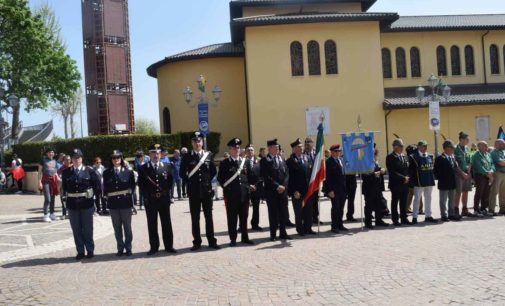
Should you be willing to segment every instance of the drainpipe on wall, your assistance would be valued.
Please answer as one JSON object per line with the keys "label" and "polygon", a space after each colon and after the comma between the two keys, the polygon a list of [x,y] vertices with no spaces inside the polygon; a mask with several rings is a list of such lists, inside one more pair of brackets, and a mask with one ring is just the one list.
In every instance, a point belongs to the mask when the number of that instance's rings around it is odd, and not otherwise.
{"label": "drainpipe on wall", "polygon": [[489,30],[484,34],[483,34],[481,38],[482,50],[483,65],[484,71],[484,84],[487,85],[488,85],[487,78],[487,74],[485,50],[484,40],[485,36],[487,36],[490,32],[490,30]]}
{"label": "drainpipe on wall", "polygon": [[[251,128],[250,109],[249,97],[248,82],[248,75],[247,68],[246,55],[246,51],[244,53],[244,65],[245,85],[246,105],[247,125],[248,141],[249,143],[253,143],[251,137]],[[244,50],[246,50],[245,45],[245,42],[244,45]]]}
{"label": "drainpipe on wall", "polygon": [[389,134],[388,121],[388,117],[393,110],[388,110],[385,115],[385,124],[386,142],[386,148],[387,156],[389,153]]}

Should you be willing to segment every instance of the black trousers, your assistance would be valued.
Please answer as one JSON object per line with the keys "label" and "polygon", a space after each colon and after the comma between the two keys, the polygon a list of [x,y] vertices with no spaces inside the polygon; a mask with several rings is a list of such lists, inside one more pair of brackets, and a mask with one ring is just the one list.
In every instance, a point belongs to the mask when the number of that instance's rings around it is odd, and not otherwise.
{"label": "black trousers", "polygon": [[266,199],[268,208],[269,218],[270,234],[271,238],[275,238],[277,234],[277,229],[279,229],[281,239],[282,238],[287,236],[286,227],[288,216],[288,198],[285,192],[282,194],[267,194]]}
{"label": "black trousers", "polygon": [[384,209],[382,201],[382,194],[380,191],[379,193],[371,194],[365,194],[365,221],[364,221],[366,225],[371,225],[372,223],[372,212],[375,216],[375,221],[376,223],[382,221],[383,216],[384,212]]}
{"label": "black trousers", "polygon": [[106,202],[102,196],[102,191],[100,190],[98,194],[95,194],[95,202],[96,212],[106,211]]}
{"label": "black trousers", "polygon": [[187,196],[187,180],[185,179],[181,179],[181,186],[182,192],[182,196],[185,197]]}
{"label": "black trousers", "polygon": [[331,228],[334,229],[338,229],[342,227],[343,225],[343,215],[345,203],[346,198],[345,195],[335,194],[335,196],[331,201],[331,220],[332,224]]}
{"label": "black trousers", "polygon": [[312,213],[313,223],[318,223],[319,213],[319,190],[316,190],[313,195],[309,198],[309,201],[312,207]]}
{"label": "black trousers", "polygon": [[312,231],[312,215],[313,209],[311,206],[311,201],[308,201],[304,207],[303,204],[303,198],[297,199],[296,200],[293,196],[292,201],[293,207],[295,214],[295,221],[297,233],[302,234]]}
{"label": "black trousers", "polygon": [[192,224],[193,246],[200,246],[202,243],[200,228],[200,213],[203,208],[206,227],[206,237],[208,241],[209,246],[216,245],[217,241],[214,235],[213,217],[212,213],[213,205],[213,200],[211,194],[207,197],[194,197],[190,195],[189,200],[190,212],[191,216]]}
{"label": "black trousers", "polygon": [[170,198],[167,196],[159,198],[155,198],[148,195],[145,199],[145,206],[147,219],[149,238],[150,245],[150,249],[157,251],[159,248],[160,244],[158,232],[158,213],[160,218],[162,230],[162,234],[164,246],[166,250],[173,248],[173,234],[170,211]]}
{"label": "black trousers", "polygon": [[355,200],[357,185],[357,179],[355,175],[346,175],[346,183],[347,205],[347,213],[346,215],[347,219],[352,219],[355,211],[355,207],[354,204]]}
{"label": "black trousers", "polygon": [[261,198],[259,194],[253,193],[251,195],[252,211],[251,225],[252,227],[256,227],[259,226],[259,214],[260,202]]}
{"label": "black trousers", "polygon": [[234,243],[237,239],[237,223],[240,219],[240,226],[241,238],[243,242],[249,240],[247,229],[247,222],[249,207],[249,201],[242,201],[230,198],[225,195],[224,198],[226,208],[228,229],[230,240]]}
{"label": "black trousers", "polygon": [[[396,186],[390,188],[392,196],[391,205],[391,213],[393,222],[398,222],[399,218],[403,221],[407,220],[407,212],[406,208],[408,192],[408,184],[404,184]],[[400,215],[398,215],[398,205],[399,209]]]}

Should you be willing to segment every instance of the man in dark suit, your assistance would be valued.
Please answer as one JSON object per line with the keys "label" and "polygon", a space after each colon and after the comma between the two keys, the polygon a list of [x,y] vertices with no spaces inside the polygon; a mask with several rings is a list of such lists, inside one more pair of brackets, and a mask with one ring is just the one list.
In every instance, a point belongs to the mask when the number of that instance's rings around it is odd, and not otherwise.
{"label": "man in dark suit", "polygon": [[276,240],[277,230],[279,227],[280,239],[285,240],[292,238],[287,235],[286,228],[286,224],[288,220],[288,198],[287,194],[288,178],[288,170],[285,161],[279,153],[279,145],[276,138],[267,142],[268,148],[268,155],[260,160],[260,169],[265,185],[265,193],[269,214],[270,238],[271,242]]}
{"label": "man in dark suit", "polygon": [[228,145],[230,157],[223,160],[220,165],[217,179],[223,189],[227,216],[228,231],[230,238],[230,247],[236,246],[237,232],[237,218],[240,218],[240,227],[242,243],[250,245],[255,244],[248,238],[247,225],[247,220],[249,208],[249,201],[250,189],[255,187],[249,184],[247,175],[252,169],[246,161],[245,157],[240,157],[239,153],[242,142],[239,138],[234,138],[228,142]]}
{"label": "man in dark suit", "polygon": [[170,194],[173,181],[171,163],[164,163],[160,161],[162,148],[159,144],[155,144],[150,147],[149,156],[150,154],[150,161],[141,166],[139,177],[139,186],[146,202],[145,206],[148,226],[150,249],[147,255],[153,255],[158,252],[160,243],[158,233],[158,227],[157,222],[159,213],[162,229],[163,242],[165,247],[165,251],[169,253],[177,253],[173,246],[173,233],[170,212]]}
{"label": "man in dark suit", "polygon": [[259,226],[259,209],[261,198],[263,194],[264,188],[263,184],[263,180],[260,174],[260,163],[259,159],[255,155],[255,150],[253,144],[248,144],[245,149],[246,151],[246,162],[248,166],[251,171],[247,173],[249,185],[255,186],[251,189],[250,198],[252,206],[253,214],[252,212],[251,225],[253,230],[260,231],[264,230]]}
{"label": "man in dark suit", "polygon": [[179,174],[182,179],[187,181],[187,191],[189,198],[189,203],[192,222],[193,246],[190,250],[195,251],[201,248],[202,241],[200,231],[200,213],[203,208],[206,225],[206,235],[210,248],[219,249],[214,233],[213,218],[212,214],[213,198],[214,194],[211,181],[217,173],[213,160],[212,153],[203,150],[203,135],[199,132],[195,132],[192,137],[192,151],[184,155],[181,160],[180,172]]}
{"label": "man in dark suit", "polygon": [[[396,226],[411,224],[407,217],[406,206],[410,179],[409,174],[409,161],[407,156],[403,153],[404,145],[402,139],[395,139],[393,142],[393,152],[388,155],[386,159],[386,165],[389,175],[389,188],[392,194],[391,207],[393,224]],[[399,206],[401,225],[399,221],[398,210],[398,205]]]}
{"label": "man in dark suit", "polygon": [[454,155],[455,147],[451,140],[446,140],[443,144],[443,148],[444,152],[435,159],[434,169],[433,172],[438,181],[439,197],[439,202],[442,222],[446,222],[450,220],[455,221],[460,221],[461,217],[456,209],[455,200],[454,202],[456,191],[456,176],[463,173],[458,166],[458,164]]}
{"label": "man in dark suit", "polygon": [[304,205],[303,200],[307,192],[311,174],[309,170],[307,157],[303,153],[303,142],[299,138],[291,144],[293,152],[289,159],[286,162],[289,171],[288,192],[292,199],[293,207],[295,214],[295,219],[296,229],[299,235],[303,236],[306,234],[316,234],[312,229],[312,207],[310,202]]}
{"label": "man in dark suit", "polygon": [[341,158],[342,152],[341,145],[337,144],[330,147],[331,156],[326,161],[326,168],[325,193],[330,198],[332,206],[331,211],[331,216],[332,222],[331,231],[334,233],[338,233],[341,231],[348,231],[348,229],[343,226],[343,214],[346,197],[346,179],[344,174],[343,163]]}

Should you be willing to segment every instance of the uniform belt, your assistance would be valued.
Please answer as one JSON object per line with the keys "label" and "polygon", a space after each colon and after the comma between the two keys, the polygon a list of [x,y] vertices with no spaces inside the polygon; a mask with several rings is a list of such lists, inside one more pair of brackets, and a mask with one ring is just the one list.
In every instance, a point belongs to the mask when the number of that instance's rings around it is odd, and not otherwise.
{"label": "uniform belt", "polygon": [[159,192],[157,193],[153,193],[148,195],[152,198],[160,198],[165,195],[169,193],[167,192]]}
{"label": "uniform belt", "polygon": [[127,195],[131,194],[131,190],[129,189],[125,190],[118,191],[107,193],[107,197],[119,196],[123,195]]}
{"label": "uniform belt", "polygon": [[92,198],[93,196],[93,191],[92,189],[88,189],[86,192],[78,193],[67,193],[67,198],[81,198],[83,197],[88,198]]}

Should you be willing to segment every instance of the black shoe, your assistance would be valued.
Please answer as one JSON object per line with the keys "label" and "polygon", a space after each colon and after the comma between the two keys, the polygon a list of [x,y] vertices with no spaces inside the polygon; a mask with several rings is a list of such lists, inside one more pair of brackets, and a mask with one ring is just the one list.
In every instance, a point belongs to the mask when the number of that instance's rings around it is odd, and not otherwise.
{"label": "black shoe", "polygon": [[495,212],[493,212],[492,215],[494,217],[498,216],[499,214]]}
{"label": "black shoe", "polygon": [[426,217],[428,218],[425,218],[424,222],[433,223],[438,223],[438,220],[435,219],[431,217]]}
{"label": "black shoe", "polygon": [[216,244],[211,244],[213,245],[209,245],[209,248],[216,250],[218,250],[222,248],[220,246]]}
{"label": "black shoe", "polygon": [[376,227],[387,227],[391,224],[389,224],[381,220],[380,221],[376,221],[375,224]]}
{"label": "black shoe", "polygon": [[235,242],[237,241],[231,241],[229,244],[230,247],[235,247],[237,243]]}
{"label": "black shoe", "polygon": [[195,245],[189,250],[194,251],[196,251],[200,249],[202,247],[199,245]]}
{"label": "black shoe", "polygon": [[308,231],[307,230],[307,234],[312,235],[317,235],[317,232],[316,232],[312,230]]}
{"label": "black shoe", "polygon": [[252,230],[259,231],[263,231],[263,228],[259,226],[252,226]]}
{"label": "black shoe", "polygon": [[170,249],[165,249],[165,252],[173,254],[177,253],[177,251],[173,248],[168,248]]}
{"label": "black shoe", "polygon": [[372,229],[374,228],[372,224],[367,223],[366,225],[365,223],[365,227],[371,230]]}
{"label": "black shoe", "polygon": [[454,221],[460,221],[461,219],[461,217],[457,216],[451,216],[450,215],[449,220]]}
{"label": "black shoe", "polygon": [[305,236],[305,233],[301,232],[297,232],[298,235],[302,237]]}
{"label": "black shoe", "polygon": [[125,254],[125,256],[131,256],[132,254],[132,252],[130,251],[126,251]]}
{"label": "black shoe", "polygon": [[347,222],[353,223],[358,221],[354,218],[352,217],[351,217],[349,218],[347,218]]}
{"label": "black shoe", "polygon": [[418,224],[417,218],[413,218],[411,223],[414,224],[412,225]]}
{"label": "black shoe", "polygon": [[[313,224],[318,225],[318,221],[316,219],[314,222],[313,220]],[[319,225],[323,225],[325,224],[321,221],[319,221]]]}
{"label": "black shoe", "polygon": [[339,230],[335,228],[330,230],[332,231],[331,232],[335,234],[339,234]]}
{"label": "black shoe", "polygon": [[121,257],[119,256],[123,256],[123,251],[118,251],[116,254],[116,256]]}
{"label": "black shoe", "polygon": [[144,206],[142,204],[139,208],[139,210],[144,210]]}
{"label": "black shoe", "polygon": [[449,220],[449,218],[447,217],[442,217],[441,220],[443,222],[448,222]]}
{"label": "black shoe", "polygon": [[85,257],[84,253],[80,253],[76,255],[75,259],[77,260],[81,260],[85,258]]}
{"label": "black shoe", "polygon": [[94,253],[92,252],[88,252],[86,256],[86,258],[90,259],[94,257]]}
{"label": "black shoe", "polygon": [[349,231],[346,227],[342,226],[338,227],[339,232],[340,231],[344,231],[345,232]]}
{"label": "black shoe", "polygon": [[402,225],[411,225],[412,223],[407,219],[403,220],[401,222]]}
{"label": "black shoe", "polygon": [[243,244],[250,245],[254,245],[254,242],[253,241],[248,239],[249,240],[242,240],[241,243]]}
{"label": "black shoe", "polygon": [[400,222],[396,221],[395,222],[394,220],[393,225],[396,226],[400,227],[402,224]]}
{"label": "black shoe", "polygon": [[292,240],[292,237],[288,235],[284,235],[279,237],[281,238],[279,239],[284,240]]}
{"label": "black shoe", "polygon": [[101,215],[106,216],[110,215],[109,211],[107,210],[102,210],[102,211]]}
{"label": "black shoe", "polygon": [[273,236],[275,237],[270,237],[270,241],[276,241],[277,239],[277,237]]}
{"label": "black shoe", "polygon": [[147,255],[150,256],[155,254],[159,251],[157,250],[151,250],[147,252]]}
{"label": "black shoe", "polygon": [[295,227],[296,225],[289,220],[288,221],[286,224],[286,227]]}

